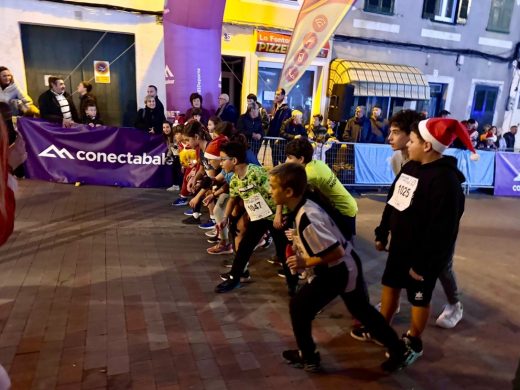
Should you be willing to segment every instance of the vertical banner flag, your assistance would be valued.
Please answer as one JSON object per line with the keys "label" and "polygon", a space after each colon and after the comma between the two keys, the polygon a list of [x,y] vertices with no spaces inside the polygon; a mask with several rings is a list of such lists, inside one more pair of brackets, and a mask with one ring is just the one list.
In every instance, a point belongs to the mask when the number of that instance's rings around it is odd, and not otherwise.
{"label": "vertical banner flag", "polygon": [[172,110],[184,112],[190,107],[189,95],[194,92],[198,92],[203,98],[203,106],[210,110],[216,107],[220,89],[221,63],[221,41],[223,17],[226,0],[166,0],[163,19],[165,59],[166,109],[168,118],[173,116]]}
{"label": "vertical banner flag", "polygon": [[279,85],[288,94],[334,32],[341,21],[354,4],[356,0],[304,0],[295,25],[291,41],[281,74]]}

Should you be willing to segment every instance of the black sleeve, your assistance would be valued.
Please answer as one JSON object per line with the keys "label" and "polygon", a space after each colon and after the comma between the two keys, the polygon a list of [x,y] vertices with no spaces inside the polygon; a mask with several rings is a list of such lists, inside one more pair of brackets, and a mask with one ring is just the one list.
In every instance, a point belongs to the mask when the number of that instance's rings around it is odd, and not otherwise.
{"label": "black sleeve", "polygon": [[[375,241],[380,241],[385,247],[388,243],[388,239],[390,231],[390,217],[393,210],[392,209],[393,207],[386,203],[379,226],[375,228]],[[395,184],[401,174],[399,173],[392,184],[387,197],[387,202],[392,196],[395,188]]]}
{"label": "black sleeve", "polygon": [[147,130],[149,129],[149,125],[146,120],[145,118],[145,114],[144,109],[139,109],[138,111],[136,120],[134,124],[135,127],[142,130]]}
{"label": "black sleeve", "polygon": [[62,123],[63,119],[62,115],[57,115],[55,112],[55,108],[52,99],[46,91],[45,93],[41,94],[38,100],[38,104],[40,111],[41,118],[53,122],[58,123]]}

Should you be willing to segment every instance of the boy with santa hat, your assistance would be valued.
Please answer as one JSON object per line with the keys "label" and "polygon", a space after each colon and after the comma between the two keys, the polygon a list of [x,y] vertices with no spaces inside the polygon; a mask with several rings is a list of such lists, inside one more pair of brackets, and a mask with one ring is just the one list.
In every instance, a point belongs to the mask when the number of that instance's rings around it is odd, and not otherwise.
{"label": "boy with santa hat", "polygon": [[388,235],[391,234],[388,259],[382,280],[383,287],[381,305],[381,313],[392,313],[387,318],[388,322],[397,308],[401,289],[406,289],[409,302],[412,306],[411,313],[411,327],[402,338],[413,351],[406,364],[410,364],[423,354],[423,350],[421,336],[425,328],[430,312],[430,302],[437,278],[452,257],[459,228],[459,222],[464,210],[465,199],[461,185],[465,180],[464,176],[457,168],[456,158],[442,155],[443,151],[458,137],[473,154],[472,159],[478,158],[464,125],[453,119],[443,118],[431,118],[414,124],[407,145],[408,154],[411,161],[405,164],[392,185],[380,225],[376,229],[376,248],[384,251],[388,243]]}

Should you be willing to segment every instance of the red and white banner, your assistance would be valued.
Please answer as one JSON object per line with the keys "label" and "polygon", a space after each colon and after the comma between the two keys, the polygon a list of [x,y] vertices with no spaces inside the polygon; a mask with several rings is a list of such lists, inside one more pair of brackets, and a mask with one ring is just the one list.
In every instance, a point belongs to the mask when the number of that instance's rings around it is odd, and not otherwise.
{"label": "red and white banner", "polygon": [[295,25],[289,49],[287,53],[279,84],[280,88],[284,88],[287,95],[294,86],[310,64],[313,61],[334,32],[341,21],[357,0],[304,0]]}

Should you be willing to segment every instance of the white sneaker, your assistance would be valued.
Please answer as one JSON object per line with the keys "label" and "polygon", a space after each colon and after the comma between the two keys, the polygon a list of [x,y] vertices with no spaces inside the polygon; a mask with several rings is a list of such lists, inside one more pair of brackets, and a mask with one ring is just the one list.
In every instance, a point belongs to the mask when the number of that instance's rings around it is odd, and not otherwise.
{"label": "white sneaker", "polygon": [[217,235],[218,233],[217,229],[215,228],[209,231],[205,232],[205,235],[209,237],[213,237]]}
{"label": "white sneaker", "polygon": [[449,329],[454,328],[463,317],[463,307],[461,302],[457,302],[455,305],[448,304],[445,306],[443,311],[437,319],[436,321],[436,325],[443,328]]}
{"label": "white sneaker", "polygon": [[170,192],[179,191],[180,187],[177,185],[172,185],[172,186],[166,189],[166,191]]}
{"label": "white sneaker", "polygon": [[[381,310],[381,302],[380,302],[374,307],[380,312]],[[400,313],[400,304],[399,304],[394,314],[394,315]]]}

